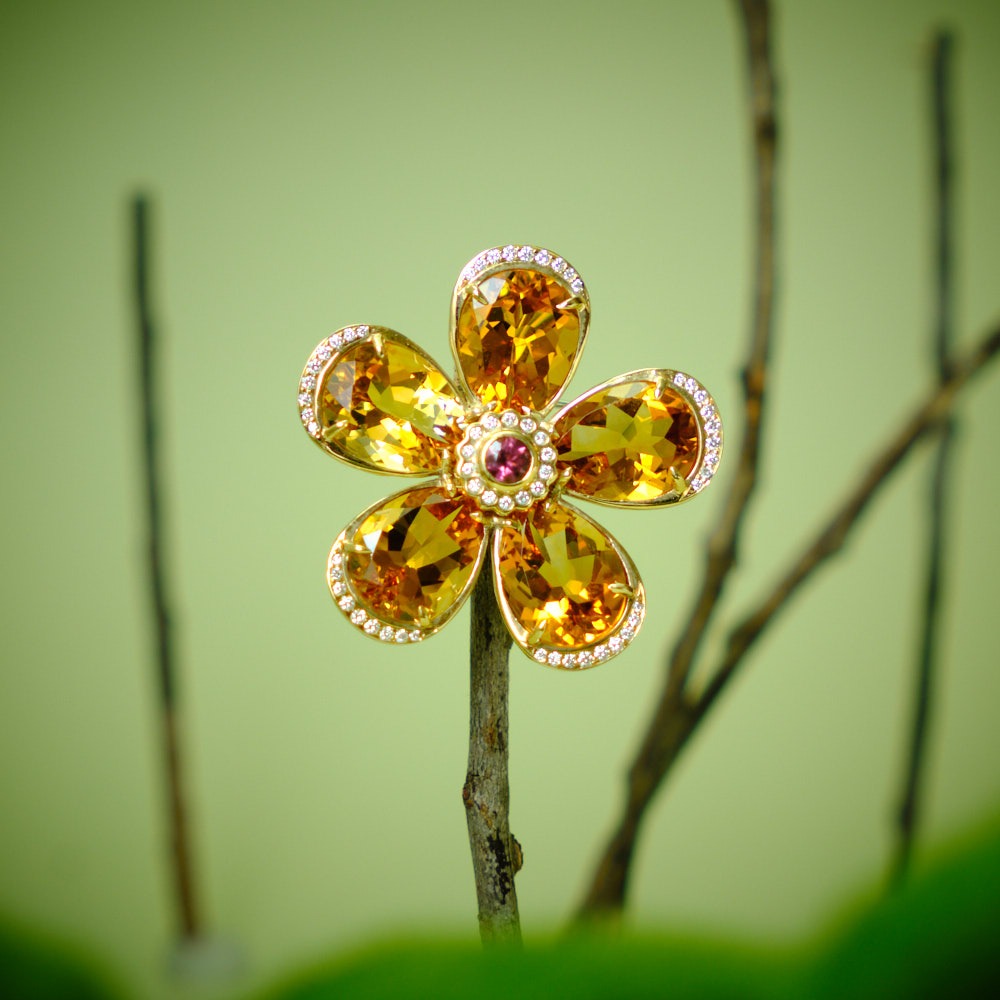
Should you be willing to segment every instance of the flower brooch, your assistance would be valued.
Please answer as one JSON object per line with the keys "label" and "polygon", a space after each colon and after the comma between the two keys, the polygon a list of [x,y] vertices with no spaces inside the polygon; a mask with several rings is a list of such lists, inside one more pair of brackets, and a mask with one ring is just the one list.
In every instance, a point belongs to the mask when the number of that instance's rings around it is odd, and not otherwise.
{"label": "flower brooch", "polygon": [[353,520],[336,539],[329,555],[327,577],[334,600],[351,623],[381,641],[405,644],[433,635],[459,611],[488,557],[502,614],[517,645],[539,662],[572,670],[592,666],[620,652],[637,633],[644,615],[644,589],[632,560],[615,539],[565,498],[571,497],[617,507],[661,507],[685,501],[705,488],[716,472],[722,448],[722,426],[711,396],[693,377],[668,369],[644,369],[617,376],[568,402],[556,402],[577,367],[587,334],[591,307],[584,281],[564,259],[545,249],[510,245],[481,252],[462,270],[453,294],[449,336],[459,375],[453,380],[419,347],[390,328],[364,325],[342,328],[317,345],[302,373],[298,399],[301,420],[309,436],[327,453],[371,472],[428,479],[376,503]]}

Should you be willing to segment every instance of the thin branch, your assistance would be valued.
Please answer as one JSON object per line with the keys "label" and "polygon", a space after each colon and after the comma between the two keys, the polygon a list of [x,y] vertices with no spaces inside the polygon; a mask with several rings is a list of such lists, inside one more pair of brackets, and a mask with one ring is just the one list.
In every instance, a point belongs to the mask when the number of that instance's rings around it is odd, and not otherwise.
{"label": "thin branch", "polygon": [[[896,817],[897,839],[890,877],[891,886],[901,885],[909,871],[919,814],[921,786],[938,655],[943,576],[951,460],[956,428],[953,418],[944,423],[936,448],[928,513],[929,517],[920,641],[916,657],[914,700],[908,750],[899,808]],[[945,381],[949,375],[953,335],[953,309],[952,210],[953,165],[951,111],[951,73],[953,42],[948,32],[936,34],[932,49],[930,87],[935,183],[935,232],[934,245],[936,301],[931,356],[940,381]]]}
{"label": "thin branch", "polygon": [[969,353],[953,362],[948,381],[936,386],[871,462],[860,481],[761,602],[730,632],[725,652],[708,685],[698,697],[685,696],[656,742],[648,741],[649,755],[638,759],[630,772],[632,780],[624,817],[609,844],[579,915],[585,918],[620,910],[624,898],[610,899],[601,893],[612,880],[623,886],[645,802],[646,789],[658,788],[705,716],[733,678],[748,652],[808,578],[843,547],[850,533],[870,503],[920,441],[937,432],[949,416],[958,396],[969,380],[1000,353],[1000,325]]}
{"label": "thin branch", "polygon": [[842,548],[850,532],[873,498],[919,442],[928,436],[937,433],[950,416],[958,395],[971,378],[982,370],[1000,351],[1000,325],[965,356],[953,360],[948,380],[937,385],[927,399],[910,417],[873,461],[859,483],[764,600],[730,633],[723,659],[704,691],[694,704],[691,714],[696,724],[730,681],[746,654],[770,623],[798,589],[819,567]]}
{"label": "thin branch", "polygon": [[468,767],[462,794],[465,807],[477,894],[480,931],[483,944],[520,944],[521,936],[514,878],[521,865],[521,851],[509,828],[508,726],[509,652],[513,641],[499,611],[490,570],[487,564],[473,590],[470,641],[470,733]]}
{"label": "thin branch", "polygon": [[176,672],[172,620],[164,560],[164,522],[161,500],[156,367],[156,329],[151,309],[150,252],[151,208],[147,196],[137,195],[132,202],[133,286],[137,342],[140,365],[140,401],[143,432],[143,449],[147,531],[147,550],[150,593],[156,640],[156,657],[171,850],[171,866],[180,935],[188,940],[200,935],[186,817],[180,734],[177,719]]}
{"label": "thin branch", "polygon": [[603,855],[582,908],[584,913],[620,908],[624,901],[632,851],[640,820],[659,784],[641,762],[661,758],[676,741],[678,730],[684,727],[684,692],[696,654],[712,620],[728,578],[738,561],[741,530],[756,483],[761,449],[773,324],[775,276],[775,161],[778,134],[771,49],[770,12],[767,0],[737,0],[747,55],[749,82],[748,104],[754,151],[756,224],[755,285],[749,349],[742,372],[746,422],[735,471],[718,524],[709,538],[703,578],[684,628],[670,656],[665,686],[629,775],[626,810]]}

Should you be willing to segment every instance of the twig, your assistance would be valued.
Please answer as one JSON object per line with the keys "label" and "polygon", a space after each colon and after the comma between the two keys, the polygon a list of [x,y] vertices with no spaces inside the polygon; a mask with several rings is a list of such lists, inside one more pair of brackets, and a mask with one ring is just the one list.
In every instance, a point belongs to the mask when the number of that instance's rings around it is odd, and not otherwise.
{"label": "twig", "polygon": [[[929,518],[920,641],[915,663],[915,685],[911,727],[900,802],[896,818],[897,840],[890,875],[891,886],[901,885],[909,871],[919,813],[921,787],[938,652],[947,516],[947,491],[956,426],[954,419],[946,420],[936,446],[928,514]],[[934,244],[936,301],[931,355],[940,381],[948,378],[953,335],[952,196],[953,160],[951,134],[951,59],[953,44],[950,34],[944,31],[935,36],[932,50],[930,82],[935,184],[935,240]]]}
{"label": "twig", "polygon": [[757,480],[768,376],[767,366],[771,343],[775,278],[775,163],[777,136],[774,74],[771,61],[770,14],[767,0],[737,0],[746,45],[749,77],[749,106],[755,157],[756,197],[755,287],[749,351],[742,372],[746,421],[735,473],[717,525],[709,539],[703,579],[686,624],[671,653],[665,686],[629,775],[626,809],[602,857],[582,907],[583,914],[616,909],[623,905],[630,862],[639,823],[660,781],[641,762],[664,758],[685,725],[684,691],[696,654],[713,617],[729,575],[738,560],[741,529]]}
{"label": "twig", "polygon": [[514,878],[521,865],[521,851],[509,828],[508,726],[509,653],[512,641],[497,605],[490,567],[486,564],[473,590],[470,641],[470,733],[468,767],[462,794],[465,807],[477,894],[480,931],[483,944],[520,944],[521,936]]}
{"label": "twig", "polygon": [[[690,737],[732,678],[754,644],[806,580],[843,547],[849,534],[869,504],[919,442],[938,431],[943,421],[947,420],[958,395],[968,381],[1000,353],[1000,327],[996,328],[969,353],[953,362],[947,382],[937,385],[926,400],[914,411],[869,466],[856,488],[850,493],[801,554],[796,558],[765,598],[730,632],[724,655],[700,697],[685,696],[656,741],[647,741],[648,755],[637,759],[632,768],[630,789],[646,790],[658,788]],[[581,918],[620,910],[625,899],[602,894],[608,884],[624,885],[638,827],[646,800],[633,793],[629,798],[622,822],[608,845],[580,914]]]}
{"label": "twig", "polygon": [[196,904],[189,838],[187,833],[180,735],[177,718],[176,676],[172,622],[164,561],[164,530],[160,491],[160,474],[157,427],[156,336],[150,301],[150,205],[147,196],[139,194],[132,201],[134,302],[140,365],[140,401],[143,430],[144,479],[146,499],[147,545],[150,594],[156,638],[156,656],[171,849],[171,866],[180,935],[188,939],[197,938],[200,929]]}

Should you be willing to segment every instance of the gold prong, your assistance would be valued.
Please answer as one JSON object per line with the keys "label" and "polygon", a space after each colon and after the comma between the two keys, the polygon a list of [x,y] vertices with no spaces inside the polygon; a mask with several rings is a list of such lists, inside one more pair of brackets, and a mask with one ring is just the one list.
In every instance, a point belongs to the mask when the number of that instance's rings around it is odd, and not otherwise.
{"label": "gold prong", "polygon": [[683,496],[689,488],[689,483],[684,477],[677,472],[674,466],[670,466],[669,471],[673,481],[675,490],[679,496]]}
{"label": "gold prong", "polygon": [[568,486],[573,470],[567,467],[561,470],[558,477],[552,485],[546,499],[545,503],[546,509],[551,509],[550,504],[558,500],[565,491]]}
{"label": "gold prong", "polygon": [[614,593],[623,595],[634,600],[639,596],[635,590],[626,583],[618,582],[614,582],[608,585],[608,590]]}
{"label": "gold prong", "polygon": [[585,298],[579,295],[575,295],[561,303],[563,304],[559,307],[565,310],[586,307],[587,303]]}
{"label": "gold prong", "polygon": [[369,335],[369,341],[377,352],[381,354],[384,349],[384,341],[381,331],[376,330]]}
{"label": "gold prong", "polygon": [[529,646],[533,646],[539,643],[544,634],[544,627],[540,625],[534,629],[526,639],[525,644]]}
{"label": "gold prong", "polygon": [[661,398],[672,384],[663,372],[657,375],[654,386],[655,394],[657,398]]}

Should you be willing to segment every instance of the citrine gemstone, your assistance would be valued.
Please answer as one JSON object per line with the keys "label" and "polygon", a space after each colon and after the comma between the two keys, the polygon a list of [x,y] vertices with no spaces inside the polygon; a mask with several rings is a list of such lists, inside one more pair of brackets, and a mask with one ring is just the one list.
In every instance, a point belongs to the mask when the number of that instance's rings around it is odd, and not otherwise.
{"label": "citrine gemstone", "polygon": [[484,524],[473,515],[473,503],[462,498],[452,498],[436,487],[424,487],[398,493],[360,516],[348,529],[345,545],[345,572],[358,599],[369,612],[392,625],[430,629],[439,628],[456,612],[472,588],[484,541]]}
{"label": "citrine gemstone", "polygon": [[568,487],[571,492],[589,498],[624,504],[654,503],[677,489],[671,469],[686,479],[690,477],[699,454],[699,433],[696,415],[690,405],[667,385],[658,392],[654,380],[634,380],[595,390],[559,417],[556,426],[556,443],[560,464],[572,467],[572,476]]}
{"label": "citrine gemstone", "polygon": [[506,484],[521,482],[527,475],[532,465],[532,452],[524,441],[514,435],[503,435],[490,442],[483,451],[483,467],[488,476],[496,482]]}
{"label": "citrine gemstone", "polygon": [[548,509],[541,504],[520,524],[503,528],[499,550],[498,568],[501,584],[510,613],[527,634],[527,643],[572,649],[598,642],[615,630],[628,610],[628,598],[618,589],[611,589],[611,584],[624,584],[628,579],[626,566],[603,529],[579,512],[560,503]]}
{"label": "citrine gemstone", "polygon": [[463,411],[452,385],[433,361],[400,337],[383,331],[346,349],[326,370],[317,395],[317,411],[322,441],[335,453],[381,472],[426,473],[440,470],[444,452],[457,441],[456,421]]}
{"label": "citrine gemstone", "polygon": [[571,291],[554,277],[529,269],[512,269],[474,282],[466,288],[459,307],[455,334],[457,358],[468,385],[484,403],[543,410],[553,402],[569,379],[581,342],[581,306]]}

